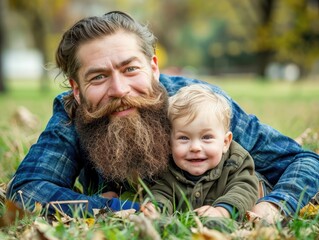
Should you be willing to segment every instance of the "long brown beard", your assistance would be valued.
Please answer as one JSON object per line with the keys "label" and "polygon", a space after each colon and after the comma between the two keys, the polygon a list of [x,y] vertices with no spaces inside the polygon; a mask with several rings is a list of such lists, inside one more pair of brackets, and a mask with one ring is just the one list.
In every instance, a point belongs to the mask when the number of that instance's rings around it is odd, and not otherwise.
{"label": "long brown beard", "polygon": [[[153,94],[150,96],[144,96],[115,99],[101,109],[90,113],[84,104],[79,106],[76,112],[75,122],[77,131],[79,135],[80,143],[99,172],[108,180],[117,181],[121,182],[127,180],[136,182],[137,177],[152,179],[157,176],[167,168],[168,158],[170,152],[169,143],[169,133],[170,129],[169,122],[167,118],[167,95],[165,90],[157,83],[153,88]],[[127,106],[138,108],[138,113],[123,117],[109,117],[109,114],[119,107],[123,102]]]}

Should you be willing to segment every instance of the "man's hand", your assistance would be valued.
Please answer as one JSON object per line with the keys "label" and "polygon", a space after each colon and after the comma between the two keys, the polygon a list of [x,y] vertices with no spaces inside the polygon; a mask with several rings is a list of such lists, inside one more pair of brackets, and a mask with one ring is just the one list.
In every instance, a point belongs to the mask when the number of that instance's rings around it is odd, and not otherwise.
{"label": "man's hand", "polygon": [[230,214],[229,213],[225,208],[221,207],[213,207],[209,205],[205,205],[201,207],[194,210],[198,215],[198,216],[215,217],[221,217],[230,218]]}
{"label": "man's hand", "polygon": [[101,194],[102,197],[110,199],[113,198],[119,198],[118,194],[117,193],[112,191],[107,191],[109,192],[105,192]]}
{"label": "man's hand", "polygon": [[146,203],[146,204],[141,206],[141,210],[144,214],[147,217],[151,219],[156,219],[160,217],[160,213],[156,210],[156,208],[154,204],[150,202]]}
{"label": "man's hand", "polygon": [[257,204],[252,208],[252,212],[262,219],[266,220],[268,223],[272,224],[282,219],[282,215],[280,213],[279,207],[276,205],[272,203],[268,202],[261,202]]}

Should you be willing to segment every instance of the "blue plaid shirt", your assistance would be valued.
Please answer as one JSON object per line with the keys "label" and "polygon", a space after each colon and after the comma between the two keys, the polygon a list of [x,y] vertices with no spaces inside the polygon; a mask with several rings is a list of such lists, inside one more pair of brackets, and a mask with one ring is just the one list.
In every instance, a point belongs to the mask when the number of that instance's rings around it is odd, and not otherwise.
{"label": "blue plaid shirt", "polygon": [[[80,148],[77,134],[73,124],[68,124],[69,119],[64,109],[63,97],[67,92],[57,95],[54,101],[53,114],[46,128],[40,136],[36,144],[32,146],[29,152],[21,163],[7,192],[7,197],[12,199],[21,205],[22,201],[31,206],[36,202],[42,203],[44,205],[51,201],[80,200],[88,200],[88,209],[91,213],[94,208],[102,209],[108,207],[114,210],[124,209],[133,207],[138,210],[138,204],[127,201],[121,201],[117,199],[108,199],[101,197],[100,193],[118,187],[114,184],[106,184],[102,176],[90,165],[90,161],[84,158]],[[228,100],[232,109],[231,131],[233,132],[234,140],[241,144],[253,157],[257,171],[264,176],[273,187],[273,191],[258,201],[267,201],[277,204],[287,213],[294,213],[298,208],[306,205],[319,189],[319,156],[313,152],[304,150],[293,140],[283,135],[269,126],[263,124],[253,115],[247,114],[228,96],[218,87],[196,80],[177,76],[169,76],[161,74],[160,81],[167,90],[168,94],[172,95],[183,86],[199,83],[208,84],[212,90],[225,96]],[[84,193],[79,193],[74,190],[74,184],[78,176],[81,181]],[[62,207],[68,214],[70,210],[67,206]]]}

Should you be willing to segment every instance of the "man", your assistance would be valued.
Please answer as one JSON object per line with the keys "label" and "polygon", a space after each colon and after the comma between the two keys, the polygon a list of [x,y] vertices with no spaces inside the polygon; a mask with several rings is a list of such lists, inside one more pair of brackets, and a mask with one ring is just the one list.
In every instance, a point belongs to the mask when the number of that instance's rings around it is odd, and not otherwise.
{"label": "man", "polygon": [[[139,177],[150,180],[160,174],[167,164],[169,126],[166,117],[166,94],[161,85],[165,88],[169,96],[174,94],[181,87],[202,82],[197,80],[161,75],[158,68],[157,58],[155,54],[155,38],[146,27],[141,25],[125,13],[119,12],[111,12],[99,17],[83,18],[65,33],[56,52],[57,65],[70,83],[73,92],[60,94],[55,100],[53,116],[36,144],[32,146],[29,152],[19,167],[7,192],[7,196],[20,204],[27,203],[31,206],[36,202],[46,204],[51,201],[88,200],[88,209],[109,207],[115,210],[132,207],[132,202],[121,202],[116,197],[135,184]],[[234,139],[249,151],[255,162],[256,169],[274,188],[258,201],[252,211],[270,221],[280,213],[291,214],[297,211],[298,206],[304,206],[319,189],[319,156],[315,153],[304,150],[294,141],[271,128],[259,122],[255,116],[246,114],[234,101],[217,87],[210,85],[212,90],[225,96],[228,100],[232,110],[231,129]],[[81,178],[84,194],[72,190],[77,177]],[[70,214],[69,208],[65,206],[63,210]],[[116,191],[113,195],[108,191]],[[139,209],[135,203],[134,208]]]}

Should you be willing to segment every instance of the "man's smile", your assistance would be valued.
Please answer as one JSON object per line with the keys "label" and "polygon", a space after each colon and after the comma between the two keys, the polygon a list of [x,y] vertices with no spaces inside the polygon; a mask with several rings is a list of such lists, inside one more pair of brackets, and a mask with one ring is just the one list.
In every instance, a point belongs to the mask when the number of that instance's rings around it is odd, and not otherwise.
{"label": "man's smile", "polygon": [[121,106],[115,110],[115,112],[119,112],[124,111],[130,108],[129,106]]}
{"label": "man's smile", "polygon": [[116,108],[114,112],[111,114],[114,116],[119,116],[117,117],[126,116],[136,111],[136,108],[135,107],[127,106],[121,106],[117,108]]}

